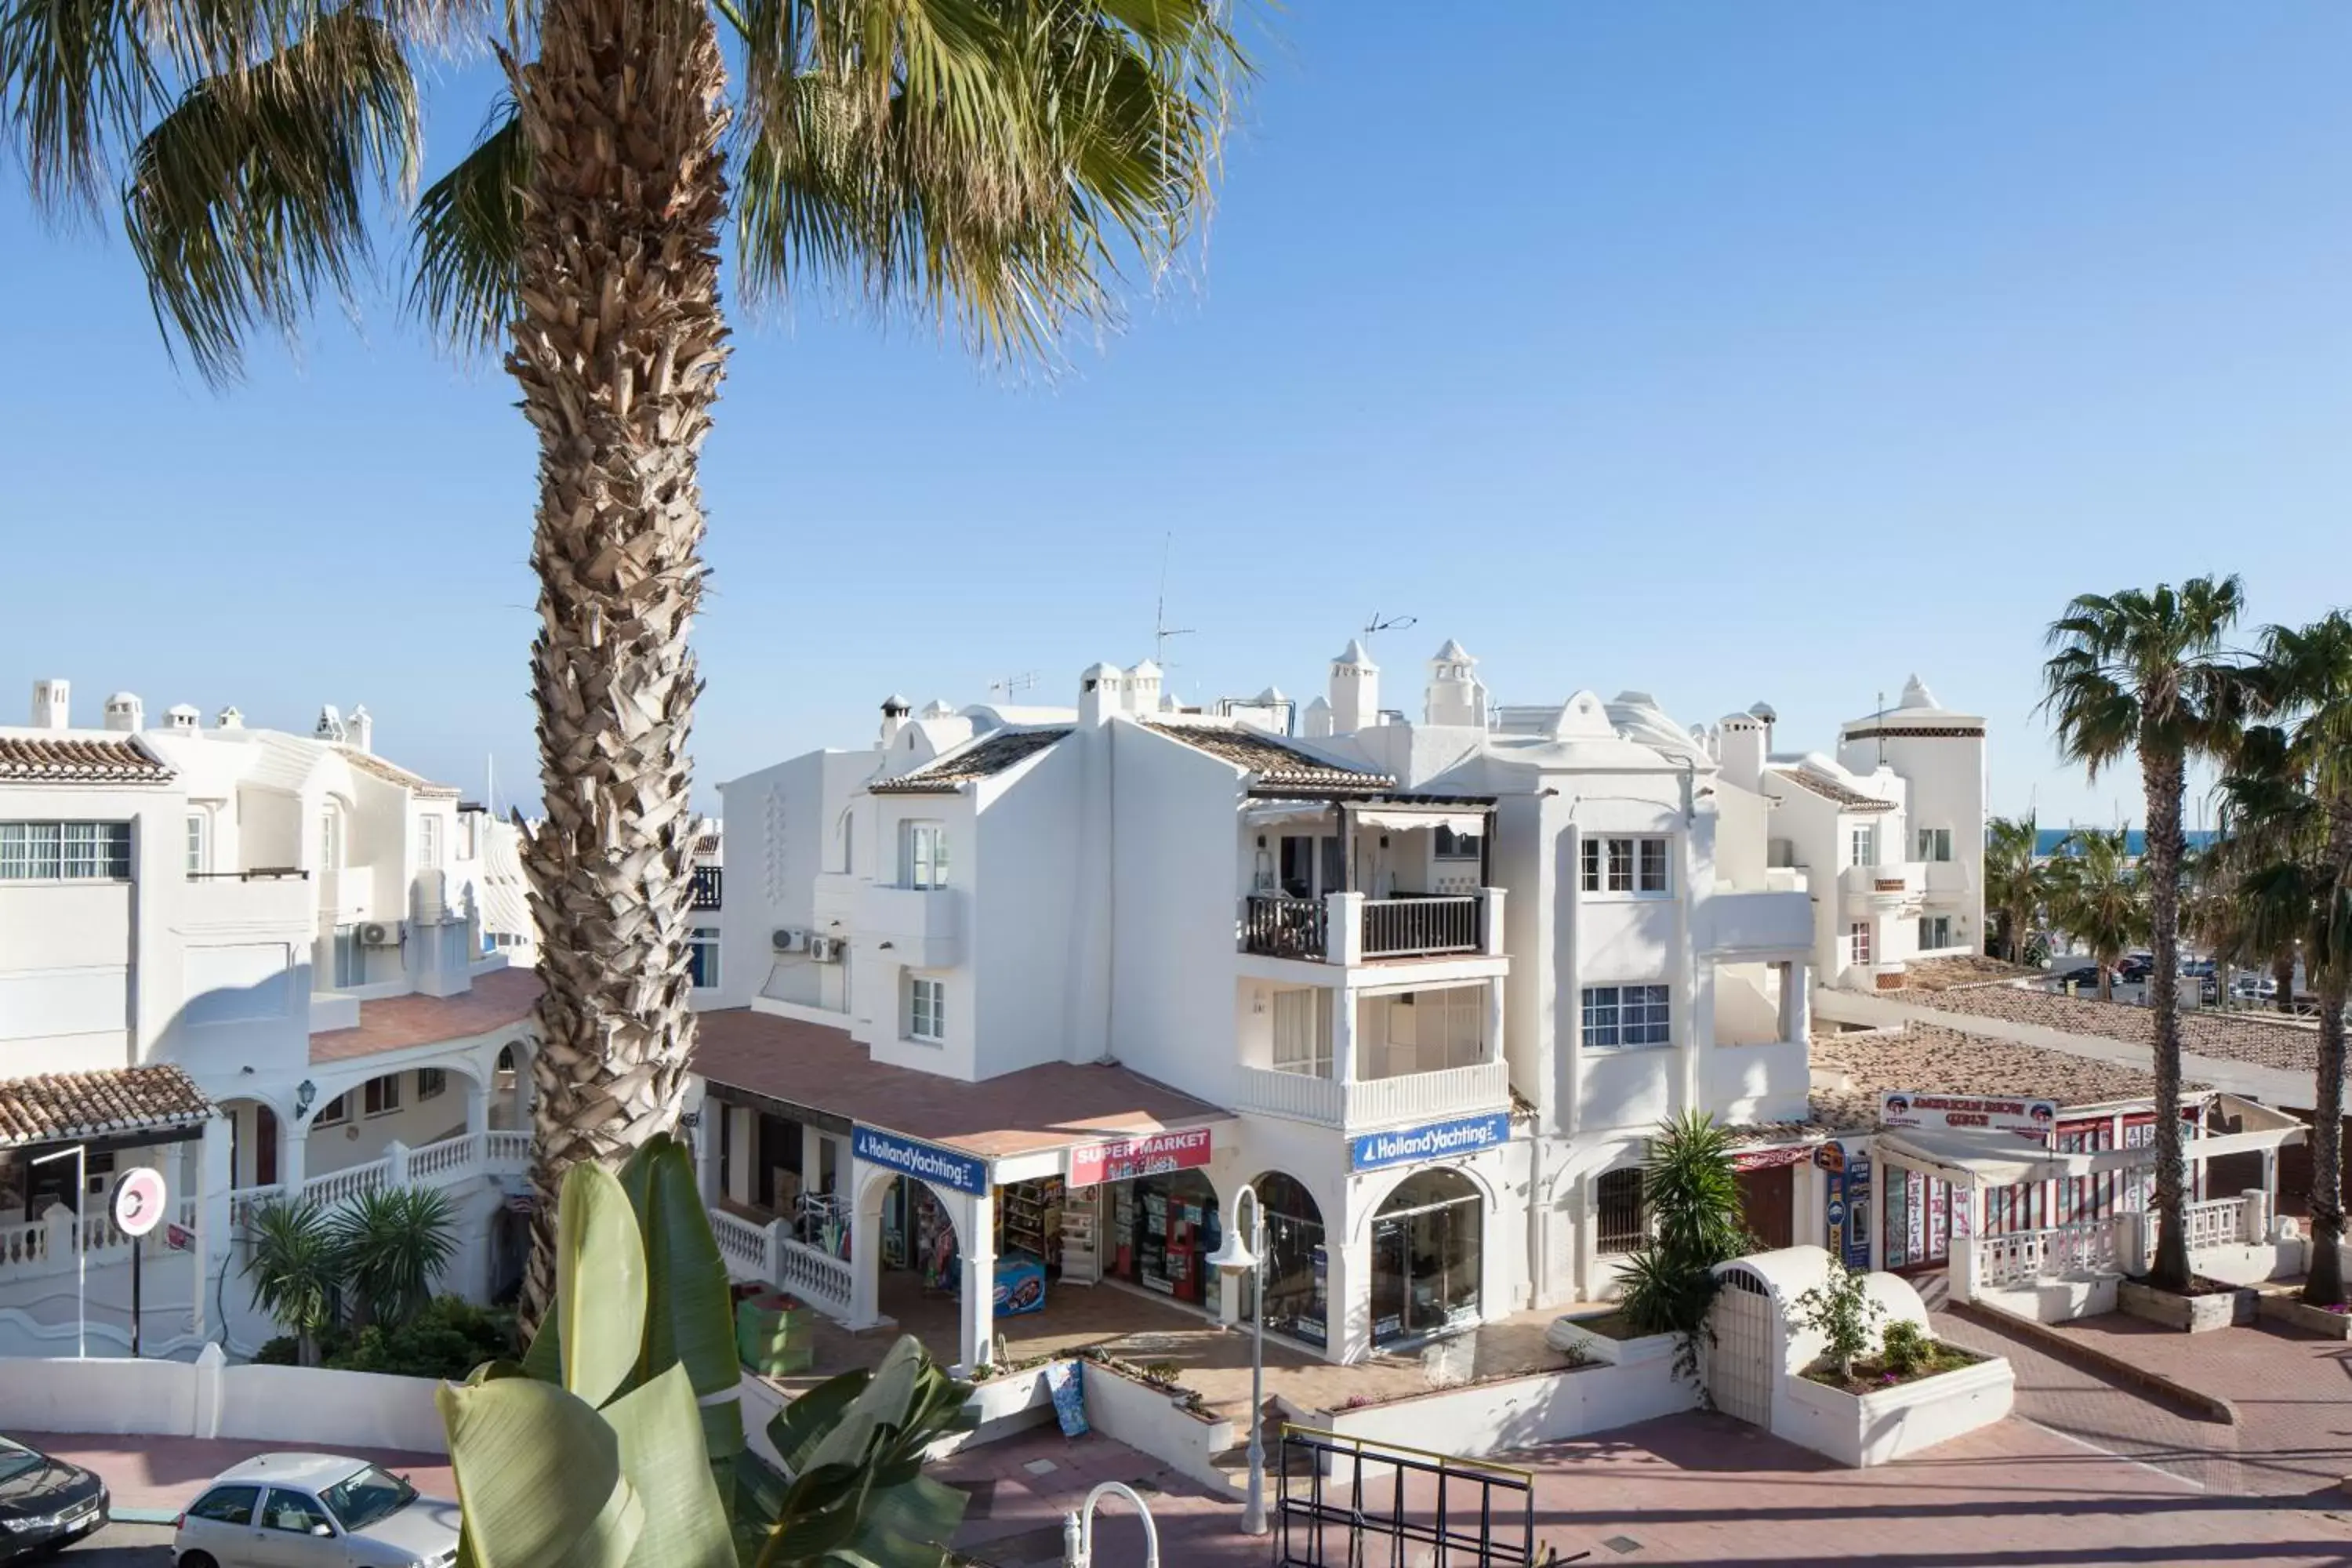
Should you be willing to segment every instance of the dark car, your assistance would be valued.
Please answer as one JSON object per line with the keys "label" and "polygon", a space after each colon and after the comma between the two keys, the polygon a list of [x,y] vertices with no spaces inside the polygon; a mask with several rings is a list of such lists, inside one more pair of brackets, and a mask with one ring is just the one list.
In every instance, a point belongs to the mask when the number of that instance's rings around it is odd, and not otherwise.
{"label": "dark car", "polygon": [[2100,978],[2100,966],[2095,962],[2077,964],[2063,969],[2053,968],[2050,977],[2054,982],[2095,985]]}
{"label": "dark car", "polygon": [[102,1529],[110,1519],[110,1499],[103,1482],[93,1473],[0,1436],[0,1563],[15,1563],[62,1546]]}
{"label": "dark car", "polygon": [[2126,957],[2118,964],[2116,972],[2118,978],[2126,983],[2145,982],[2153,974],[2154,962],[2152,956],[2135,954]]}

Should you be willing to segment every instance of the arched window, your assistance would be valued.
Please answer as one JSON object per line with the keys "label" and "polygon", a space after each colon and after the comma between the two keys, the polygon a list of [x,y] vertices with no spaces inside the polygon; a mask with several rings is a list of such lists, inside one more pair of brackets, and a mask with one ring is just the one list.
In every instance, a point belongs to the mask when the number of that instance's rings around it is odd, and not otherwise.
{"label": "arched window", "polygon": [[1604,1256],[1635,1251],[1647,1237],[1643,1192],[1643,1171],[1636,1166],[1605,1172],[1595,1182],[1596,1215],[1596,1251]]}
{"label": "arched window", "polygon": [[[1265,1327],[1318,1346],[1327,1342],[1328,1267],[1324,1224],[1316,1200],[1299,1181],[1279,1171],[1263,1173],[1252,1184],[1264,1210],[1266,1258],[1264,1273]],[[1245,1289],[1243,1305],[1245,1315],[1249,1309]]]}
{"label": "arched window", "polygon": [[1456,1169],[1439,1167],[1417,1171],[1397,1185],[1374,1216],[1372,1236],[1370,1295],[1373,1342],[1376,1345],[1428,1336],[1474,1325],[1481,1316],[1484,1225],[1483,1200],[1475,1184]]}

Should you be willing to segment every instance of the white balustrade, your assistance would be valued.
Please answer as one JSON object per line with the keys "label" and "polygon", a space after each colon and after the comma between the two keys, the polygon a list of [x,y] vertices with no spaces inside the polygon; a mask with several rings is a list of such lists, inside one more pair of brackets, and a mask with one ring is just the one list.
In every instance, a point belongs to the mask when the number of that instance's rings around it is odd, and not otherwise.
{"label": "white balustrade", "polygon": [[493,1130],[486,1133],[488,1160],[492,1165],[503,1168],[527,1169],[530,1160],[532,1134],[530,1131]]}
{"label": "white balustrade", "polygon": [[408,1173],[412,1182],[433,1182],[436,1186],[476,1174],[483,1157],[483,1135],[460,1134],[411,1150],[408,1159]]}
{"label": "white balustrade", "polygon": [[286,1189],[278,1184],[234,1190],[230,1199],[232,1229],[242,1230],[247,1228],[256,1212],[269,1204],[286,1198]]}
{"label": "white balustrade", "polygon": [[307,1200],[326,1205],[338,1204],[383,1185],[389,1173],[389,1160],[379,1159],[311,1178],[303,1184],[302,1196]]}
{"label": "white balustrade", "polygon": [[1458,1068],[1346,1083],[1313,1076],[1250,1068],[1242,1068],[1237,1104],[1243,1109],[1341,1128],[1376,1127],[1507,1109],[1509,1103],[1508,1064],[1496,1060]]}
{"label": "white balustrade", "polygon": [[768,1277],[769,1237],[766,1229],[722,1210],[711,1209],[709,1217],[714,1236],[731,1276],[740,1279],[763,1279]]}
{"label": "white balustrade", "polygon": [[2188,1205],[2186,1215],[2189,1250],[2237,1244],[2244,1235],[2246,1201],[2240,1197],[2212,1200]]}
{"label": "white balustrade", "polygon": [[2030,1287],[2039,1280],[2123,1272],[2117,1240],[2117,1225],[2137,1222],[2137,1215],[2082,1222],[2053,1227],[1976,1237],[1971,1242],[1975,1257],[1975,1284],[1979,1289]]}
{"label": "white balustrade", "polygon": [[34,1267],[48,1256],[48,1226],[46,1221],[37,1221],[0,1227],[0,1269]]}
{"label": "white balustrade", "polygon": [[852,1310],[853,1279],[850,1263],[778,1234],[774,1239],[778,1277],[773,1283],[835,1317],[846,1317]]}

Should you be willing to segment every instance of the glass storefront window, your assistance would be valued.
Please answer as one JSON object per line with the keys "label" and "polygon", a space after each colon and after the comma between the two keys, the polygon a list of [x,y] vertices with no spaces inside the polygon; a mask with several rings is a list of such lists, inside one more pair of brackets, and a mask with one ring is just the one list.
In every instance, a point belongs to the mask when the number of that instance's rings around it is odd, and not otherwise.
{"label": "glass storefront window", "polygon": [[1373,1343],[1380,1344],[1433,1334],[1475,1322],[1481,1307],[1480,1274],[1483,1259],[1484,1205],[1475,1185],[1457,1171],[1439,1169],[1415,1173],[1398,1186],[1375,1215],[1372,1233],[1370,1297]]}
{"label": "glass storefront window", "polygon": [[[1265,1243],[1265,1328],[1318,1346],[1327,1342],[1328,1275],[1324,1227],[1316,1200],[1296,1179],[1278,1172],[1260,1176],[1253,1185],[1264,1207]],[[1244,1320],[1254,1311],[1250,1295],[1255,1281],[1244,1276],[1239,1307]]]}

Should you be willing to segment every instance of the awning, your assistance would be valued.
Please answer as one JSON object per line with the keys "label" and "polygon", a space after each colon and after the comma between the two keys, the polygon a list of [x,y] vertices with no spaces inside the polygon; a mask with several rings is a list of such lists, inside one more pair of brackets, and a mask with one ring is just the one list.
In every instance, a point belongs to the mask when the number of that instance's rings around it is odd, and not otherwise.
{"label": "awning", "polygon": [[1459,836],[1481,836],[1488,829],[1489,818],[1486,813],[1430,808],[1383,806],[1373,809],[1359,809],[1351,814],[1359,825],[1377,830],[1394,832],[1447,827]]}
{"label": "awning", "polygon": [[2147,1166],[2155,1162],[2152,1146],[2079,1153],[2060,1152],[2039,1147],[2011,1133],[1988,1131],[1907,1129],[1880,1131],[1875,1142],[1882,1159],[1892,1159],[1955,1185],[2000,1187],[2027,1183],[2064,1179]]}
{"label": "awning", "polygon": [[167,1064],[0,1080],[0,1149],[145,1133],[184,1133],[200,1128],[215,1115],[215,1106],[180,1068]]}

